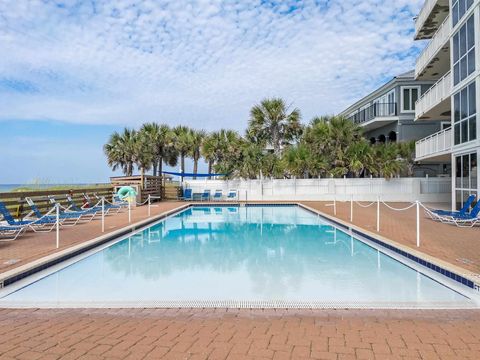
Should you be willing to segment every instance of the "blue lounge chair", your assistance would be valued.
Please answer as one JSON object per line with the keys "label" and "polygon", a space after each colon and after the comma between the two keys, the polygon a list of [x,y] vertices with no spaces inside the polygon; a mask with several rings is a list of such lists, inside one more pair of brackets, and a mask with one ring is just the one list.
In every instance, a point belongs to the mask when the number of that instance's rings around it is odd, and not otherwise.
{"label": "blue lounge chair", "polygon": [[206,190],[205,189],[201,196],[201,201],[209,201],[211,196],[211,193],[209,189]]}
{"label": "blue lounge chair", "polygon": [[0,242],[5,242],[14,240],[28,229],[28,225],[21,226],[1,225],[0,226]]}
{"label": "blue lounge chair", "polygon": [[[30,207],[32,211],[24,218],[29,219],[46,219],[50,221],[56,222],[55,206],[51,209],[44,215],[40,211],[34,202],[31,198],[26,197],[25,199]],[[59,218],[61,226],[73,226],[77,224],[81,219],[82,215],[78,212],[72,213],[64,213],[59,213]]]}
{"label": "blue lounge chair", "polygon": [[[0,215],[2,215],[3,219],[8,223],[9,227],[22,227],[29,228],[37,232],[49,232],[54,228],[56,223],[56,219],[52,219],[48,217],[44,217],[40,219],[34,220],[15,220],[3,202],[0,202]],[[4,231],[13,230],[11,229],[7,229]]]}
{"label": "blue lounge chair", "polygon": [[229,192],[227,196],[227,200],[233,200],[237,199],[238,194],[237,190],[235,190],[231,189],[230,191],[229,189]]}
{"label": "blue lounge chair", "polygon": [[61,204],[57,202],[53,196],[48,196],[50,203],[54,206],[58,204],[60,207],[60,215],[64,214],[73,215],[79,215],[82,221],[90,222],[96,216],[98,212],[101,212],[101,209],[89,209],[76,211],[72,210],[69,208],[64,208]]}
{"label": "blue lounge chair", "polygon": [[480,220],[478,216],[480,212],[480,200],[475,205],[470,212],[462,215],[438,215],[440,221],[444,223],[453,224],[459,227],[472,227],[477,224]]}
{"label": "blue lounge chair", "polygon": [[[122,206],[118,205],[114,205],[107,202],[104,204],[104,208],[106,212],[115,211],[116,209],[116,213],[120,212],[123,208]],[[87,193],[83,193],[83,196],[85,200],[87,207],[85,208],[101,208],[101,206],[99,206],[99,203],[95,204],[92,202],[90,197]]]}
{"label": "blue lounge chair", "polygon": [[80,207],[75,203],[70,195],[66,195],[66,197],[68,204],[69,205],[67,209],[75,211],[95,212],[100,211],[101,211],[101,206],[97,206],[92,208],[82,208]]}
{"label": "blue lounge chair", "polygon": [[[113,203],[110,205],[113,205],[123,207],[127,207],[128,209],[128,201],[122,200],[118,195],[114,195],[113,198]],[[96,193],[93,194],[98,201],[101,201],[102,198]],[[106,203],[107,205],[107,202]]]}
{"label": "blue lounge chair", "polygon": [[192,201],[193,199],[193,193],[192,189],[188,188],[187,188],[183,190],[183,196],[180,197],[181,200],[188,201]]}
{"label": "blue lounge chair", "polygon": [[470,195],[466,201],[463,207],[458,211],[439,210],[437,209],[435,210],[431,210],[431,212],[437,215],[444,216],[455,216],[459,215],[461,216],[465,215],[474,201],[476,197],[475,195]]}
{"label": "blue lounge chair", "polygon": [[213,196],[213,200],[220,201],[221,201],[223,197],[223,193],[222,190],[215,190],[215,192]]}

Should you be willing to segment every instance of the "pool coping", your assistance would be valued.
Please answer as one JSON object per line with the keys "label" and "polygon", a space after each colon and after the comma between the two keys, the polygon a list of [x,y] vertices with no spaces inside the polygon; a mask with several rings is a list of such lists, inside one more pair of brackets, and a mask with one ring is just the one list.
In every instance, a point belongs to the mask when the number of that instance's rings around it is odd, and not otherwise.
{"label": "pool coping", "polygon": [[7,271],[0,274],[0,289],[41,271],[123,236],[191,207],[206,206],[223,206],[227,207],[252,206],[297,206],[324,218],[346,231],[362,236],[378,245],[395,253],[443,276],[475,291],[480,293],[480,280],[479,275],[440,259],[434,257],[385,237],[377,233],[372,232],[311,207],[301,202],[261,202],[247,203],[246,202],[189,202],[162,213],[126,226],[109,233],[45,256]]}

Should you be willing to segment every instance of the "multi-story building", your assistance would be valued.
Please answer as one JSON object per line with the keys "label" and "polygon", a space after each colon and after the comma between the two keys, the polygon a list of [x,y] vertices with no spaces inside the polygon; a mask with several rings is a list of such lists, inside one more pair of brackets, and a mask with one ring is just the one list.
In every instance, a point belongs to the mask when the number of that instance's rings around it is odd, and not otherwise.
{"label": "multi-story building", "polygon": [[477,134],[479,123],[477,111],[480,107],[480,39],[480,0],[426,0],[423,7],[415,20],[415,40],[429,39],[428,43],[417,59],[415,69],[415,80],[420,81],[435,81],[434,85],[417,100],[415,108],[415,123],[427,123],[440,118],[448,120],[451,125],[416,142],[416,160],[423,163],[449,160],[451,164],[452,184],[452,208],[459,208],[470,194],[479,194],[478,173],[477,161],[480,144]]}
{"label": "multi-story building", "polygon": [[[442,117],[438,117],[436,121],[420,122],[415,122],[416,103],[418,98],[426,94],[435,82],[429,79],[421,80],[415,80],[413,70],[397,76],[379,88],[358,101],[339,114],[348,118],[361,126],[364,130],[364,135],[372,144],[389,142],[418,140],[439,131],[444,127],[450,125],[450,120],[441,121]],[[439,161],[431,161],[415,168],[415,176],[436,175],[450,170]],[[444,163],[450,163],[447,159]]]}

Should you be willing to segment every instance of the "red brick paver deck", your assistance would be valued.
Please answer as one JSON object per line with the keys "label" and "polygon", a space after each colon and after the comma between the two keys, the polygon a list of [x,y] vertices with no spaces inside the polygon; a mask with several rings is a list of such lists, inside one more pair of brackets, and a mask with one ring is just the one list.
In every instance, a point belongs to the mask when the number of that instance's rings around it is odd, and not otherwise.
{"label": "red brick paver deck", "polygon": [[319,311],[273,310],[169,310],[155,309],[69,310],[0,310],[0,359],[273,359],[480,359],[480,311],[407,311],[331,310]]}

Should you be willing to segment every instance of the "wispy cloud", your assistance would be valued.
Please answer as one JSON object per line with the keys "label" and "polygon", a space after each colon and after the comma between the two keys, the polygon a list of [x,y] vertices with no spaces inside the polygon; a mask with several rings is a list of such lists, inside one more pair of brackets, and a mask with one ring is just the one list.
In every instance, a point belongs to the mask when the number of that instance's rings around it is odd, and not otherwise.
{"label": "wispy cloud", "polygon": [[127,124],[134,125],[149,119],[213,129],[220,126],[244,129],[251,105],[266,96],[281,96],[302,109],[306,118],[319,114],[336,112],[374,88],[387,78],[412,68],[418,45],[412,42],[413,17],[419,10],[423,0],[338,0],[272,1],[248,0],[226,1],[214,0],[180,1],[176,0],[28,1],[5,0],[0,3],[0,54],[0,74],[0,119],[49,119],[82,123]]}

